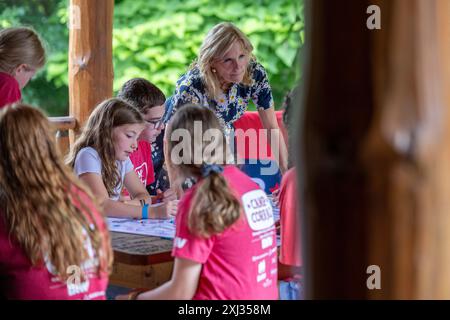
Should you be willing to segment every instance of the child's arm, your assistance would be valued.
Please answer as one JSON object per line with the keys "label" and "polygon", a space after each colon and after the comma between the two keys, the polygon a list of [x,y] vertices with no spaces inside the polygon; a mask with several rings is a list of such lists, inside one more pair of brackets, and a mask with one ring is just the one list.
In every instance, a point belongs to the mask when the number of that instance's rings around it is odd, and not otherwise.
{"label": "child's arm", "polygon": [[[170,280],[161,286],[153,290],[141,293],[135,298],[139,300],[188,300],[192,299],[197,289],[198,284],[202,268],[202,264],[200,263],[185,259],[179,258],[175,258],[174,263],[174,268],[171,280]],[[116,299],[123,300],[128,300],[130,295],[121,295],[116,297]]]}
{"label": "child's arm", "polygon": [[[111,200],[108,195],[107,191],[101,178],[101,176],[95,173],[83,173],[79,177],[90,189],[99,202],[103,204],[103,209],[106,216],[115,217],[122,217],[124,218],[129,217],[138,219],[142,219],[142,208],[138,206],[126,204],[118,201]],[[149,208],[148,214],[148,218],[166,218],[167,216],[166,205],[159,205],[161,206]]]}
{"label": "child's arm", "polygon": [[137,204],[139,204],[139,200],[143,200],[147,203],[152,204],[151,197],[148,193],[145,187],[141,182],[134,170],[132,170],[126,174],[124,180],[124,185],[128,191],[130,195],[133,200],[136,200]]}

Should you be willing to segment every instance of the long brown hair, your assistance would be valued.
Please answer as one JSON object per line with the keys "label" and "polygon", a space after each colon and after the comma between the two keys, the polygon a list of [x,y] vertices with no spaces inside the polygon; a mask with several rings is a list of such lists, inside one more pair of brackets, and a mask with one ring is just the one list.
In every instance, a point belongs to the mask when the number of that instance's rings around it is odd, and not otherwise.
{"label": "long brown hair", "polygon": [[0,72],[4,72],[12,75],[15,69],[22,64],[25,64],[32,68],[37,69],[41,68],[45,63],[45,51],[42,42],[36,32],[29,28],[21,27],[9,28],[0,30]]}
{"label": "long brown hair", "polygon": [[[233,193],[224,177],[221,173],[213,172],[202,179],[202,169],[207,165],[224,165],[227,159],[226,141],[217,118],[213,112],[207,108],[191,104],[180,107],[172,118],[166,133],[166,154],[171,155],[166,159],[170,171],[174,170],[184,178],[193,178],[199,182],[192,200],[193,205],[189,214],[189,228],[191,232],[199,236],[206,237],[222,232],[237,221],[240,216],[241,208],[240,203]],[[177,155],[171,153],[178,144],[175,131],[184,132],[183,143],[187,143],[182,151],[182,162],[175,165]],[[213,134],[215,147],[214,151],[210,153],[210,144],[204,144],[203,138],[207,136],[208,132]],[[200,163],[195,163],[195,153],[203,155]]]}
{"label": "long brown hair", "polygon": [[[80,266],[89,257],[84,246],[87,234],[99,260],[98,272],[108,272],[112,262],[111,246],[108,231],[100,233],[98,223],[102,218],[100,214],[94,217],[92,209],[99,210],[90,193],[64,164],[56,147],[53,135],[50,131],[51,125],[43,113],[37,109],[23,104],[15,104],[0,110],[0,196],[6,224],[10,232],[16,239],[33,265],[41,263],[47,258],[62,279],[67,279],[66,269],[71,265]],[[90,208],[86,203],[86,197],[93,203]]]}
{"label": "long brown hair", "polygon": [[114,190],[120,183],[120,178],[118,169],[116,163],[113,139],[112,134],[114,128],[119,126],[129,124],[145,124],[142,114],[137,109],[121,99],[115,98],[111,98],[99,104],[92,112],[80,136],[76,141],[67,158],[67,164],[73,168],[75,164],[75,160],[78,153],[82,148],[91,147],[97,151],[102,163],[102,179],[109,196],[114,195]]}

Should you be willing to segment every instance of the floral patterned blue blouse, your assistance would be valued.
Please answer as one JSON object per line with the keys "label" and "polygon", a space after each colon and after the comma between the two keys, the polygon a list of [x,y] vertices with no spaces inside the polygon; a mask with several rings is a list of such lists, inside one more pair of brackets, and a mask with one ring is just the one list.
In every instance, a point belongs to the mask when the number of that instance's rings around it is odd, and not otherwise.
{"label": "floral patterned blue blouse", "polygon": [[249,66],[253,81],[251,86],[246,86],[238,83],[234,83],[227,92],[222,94],[217,100],[209,98],[202,80],[199,69],[195,67],[182,76],[177,82],[174,94],[166,102],[166,110],[165,121],[167,122],[179,106],[188,103],[193,103],[212,108],[224,128],[232,129],[232,123],[240,118],[247,109],[250,99],[254,102],[258,109],[267,109],[274,106],[272,91],[267,76],[266,72],[262,65],[255,61],[251,61]]}
{"label": "floral patterned blue blouse", "polygon": [[[225,134],[228,135],[233,127],[233,123],[243,115],[247,108],[250,100],[255,104],[258,110],[264,110],[274,107],[274,103],[271,89],[265,69],[261,64],[255,61],[251,61],[249,66],[253,83],[249,86],[237,83],[232,84],[228,91],[222,94],[217,100],[209,98],[198,68],[196,67],[192,68],[177,81],[174,94],[166,101],[165,108],[164,121],[166,124],[179,107],[187,103],[192,103],[211,108],[215,113],[224,130]],[[163,181],[158,181],[164,178],[167,180],[166,176],[159,177],[163,162],[162,141],[162,133],[153,146],[153,151],[152,158],[156,175],[156,181],[151,191],[152,195],[158,187],[164,192]]]}

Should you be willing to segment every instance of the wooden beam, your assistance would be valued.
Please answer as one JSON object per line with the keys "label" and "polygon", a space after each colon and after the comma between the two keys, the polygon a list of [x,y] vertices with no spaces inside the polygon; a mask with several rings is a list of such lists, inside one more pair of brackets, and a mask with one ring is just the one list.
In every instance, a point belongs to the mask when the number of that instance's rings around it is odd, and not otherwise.
{"label": "wooden beam", "polygon": [[69,44],[69,93],[70,115],[74,117],[80,125],[83,125],[95,106],[103,100],[111,97],[113,92],[112,36],[114,0],[70,0],[70,6],[71,18]]}
{"label": "wooden beam", "polygon": [[[446,0],[420,0],[336,1],[314,0],[307,3],[308,26],[307,37],[310,41],[307,54],[302,121],[301,177],[303,225],[306,292],[308,298],[438,299],[450,297],[450,130],[450,97],[447,89],[450,85],[450,3]],[[377,4],[381,10],[381,30],[366,29],[367,6]],[[379,266],[381,271],[381,290],[367,288],[367,268],[371,265]]]}
{"label": "wooden beam", "polygon": [[50,117],[48,118],[54,127],[55,130],[72,130],[76,129],[77,125],[77,120],[73,117],[68,116],[64,116],[62,117]]}

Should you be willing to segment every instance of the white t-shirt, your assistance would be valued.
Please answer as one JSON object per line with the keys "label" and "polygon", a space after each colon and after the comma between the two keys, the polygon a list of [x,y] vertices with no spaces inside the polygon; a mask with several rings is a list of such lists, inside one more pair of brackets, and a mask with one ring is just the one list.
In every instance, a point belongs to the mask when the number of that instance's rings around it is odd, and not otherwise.
{"label": "white t-shirt", "polygon": [[[95,173],[101,176],[102,163],[97,151],[91,147],[87,147],[81,149],[78,153],[75,160],[74,169],[76,175],[79,176],[85,173]],[[113,190],[115,194],[110,196],[110,200],[118,200],[120,195],[121,190],[123,185],[125,175],[133,169],[133,165],[129,158],[125,161],[116,161],[116,165],[119,171],[120,181],[119,185]]]}

